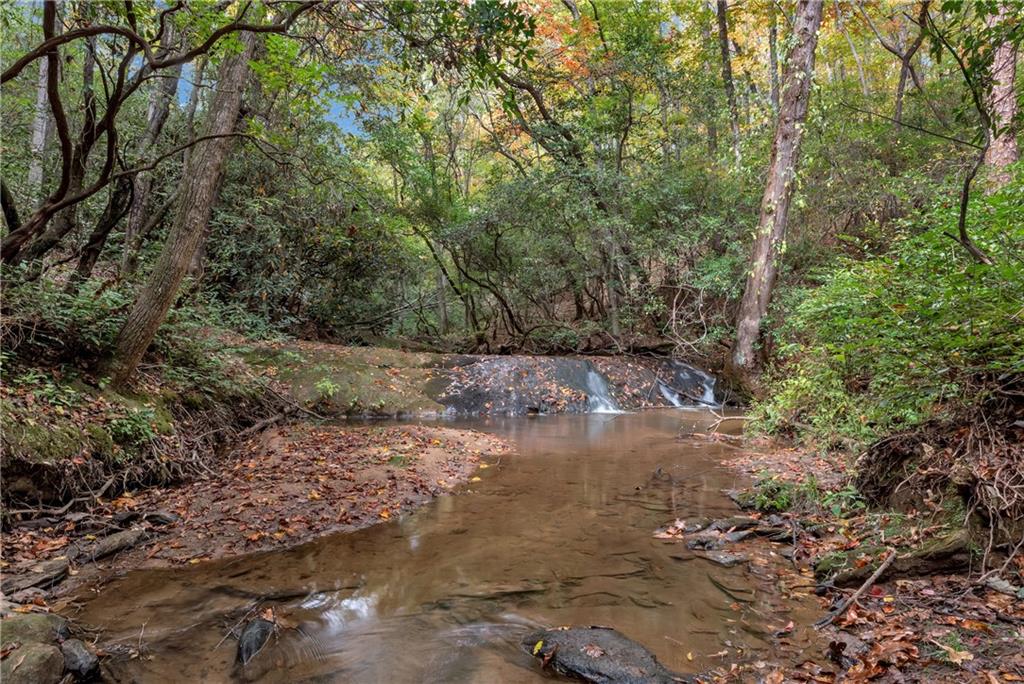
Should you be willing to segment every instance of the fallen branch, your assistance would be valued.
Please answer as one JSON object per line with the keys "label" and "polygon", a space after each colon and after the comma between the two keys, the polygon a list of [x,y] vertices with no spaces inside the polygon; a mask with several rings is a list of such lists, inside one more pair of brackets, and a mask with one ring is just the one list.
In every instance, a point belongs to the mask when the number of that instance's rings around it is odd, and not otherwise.
{"label": "fallen branch", "polygon": [[895,549],[891,549],[888,555],[871,576],[850,596],[843,600],[839,607],[814,624],[815,628],[822,628],[832,623],[836,618],[840,616],[872,586],[892,563],[896,559],[897,553]]}

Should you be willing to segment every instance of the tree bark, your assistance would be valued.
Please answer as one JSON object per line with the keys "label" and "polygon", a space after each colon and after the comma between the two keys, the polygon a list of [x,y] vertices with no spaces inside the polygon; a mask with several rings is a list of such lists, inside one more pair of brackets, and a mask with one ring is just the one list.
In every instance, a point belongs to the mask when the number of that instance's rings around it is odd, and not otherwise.
{"label": "tree bark", "polygon": [[818,33],[822,16],[822,0],[798,0],[794,22],[795,42],[788,55],[785,66],[779,116],[775,133],[769,170],[750,259],[750,266],[737,320],[737,333],[730,360],[730,374],[747,389],[752,389],[758,366],[755,347],[759,339],[761,323],[768,309],[776,279],[780,254],[785,236],[804,123],[807,115]]}
{"label": "tree bark", "polygon": [[[151,92],[147,112],[147,124],[136,150],[136,154],[139,159],[144,159],[159,137],[168,118],[171,104],[174,100],[180,79],[181,64],[170,70],[168,74],[162,77],[156,88]],[[142,227],[146,224],[150,208],[153,172],[144,172],[135,176],[133,194],[125,236],[124,251],[122,256],[121,271],[133,272],[137,261],[133,256],[140,246],[138,237]],[[196,67],[201,82],[202,64]],[[193,86],[193,95],[198,91],[198,84]]]}
{"label": "tree bark", "polygon": [[780,108],[779,87],[779,80],[777,30],[775,7],[773,2],[770,6],[769,41],[769,60],[770,82],[770,98],[773,111],[777,116]]}
{"label": "tree bark", "polygon": [[[94,89],[96,39],[92,37],[87,40],[86,54],[83,61],[82,84],[82,103],[84,114],[84,121],[81,135],[73,150],[68,193],[77,195],[83,188],[88,165],[88,159],[95,141],[92,131],[96,121],[96,101]],[[58,213],[55,220],[48,228],[26,247],[24,258],[29,262],[40,260],[69,233],[77,227],[78,211],[78,203],[65,208]],[[41,270],[41,264],[37,264],[33,268]]]}
{"label": "tree bark", "polygon": [[90,277],[108,238],[112,231],[129,210],[132,198],[132,181],[125,176],[116,181],[103,212],[86,242],[81,252],[75,272],[71,275],[65,291],[72,294],[77,291],[81,284]]}
{"label": "tree bark", "polygon": [[[216,197],[218,182],[231,145],[231,138],[215,138],[198,144],[191,155],[183,176],[177,213],[164,247],[148,279],[140,291],[118,336],[109,369],[115,383],[123,384],[133,373],[174,301],[195,251],[203,237]],[[256,41],[255,33],[245,32],[240,35],[243,51],[225,59],[220,66],[215,94],[210,107],[204,135],[225,135],[231,133],[236,123]]]}
{"label": "tree bark", "polygon": [[[44,167],[45,150],[50,124],[50,113],[47,92],[47,60],[40,60],[37,87],[35,113],[33,121],[30,147],[31,151],[31,160],[28,172],[27,187],[29,206],[33,208],[38,204],[41,198]],[[56,13],[54,13],[53,21],[56,21]]]}
{"label": "tree bark", "polygon": [[727,17],[727,0],[717,0],[717,19],[719,44],[721,55],[723,80],[728,102],[734,159],[737,168],[741,164],[739,119],[739,113],[736,94],[731,65],[730,48]]}
{"label": "tree bark", "polygon": [[[1019,159],[1019,153],[1014,125],[1017,109],[1015,86],[1017,53],[1016,48],[1010,41],[1005,41],[997,47],[994,53],[990,76],[991,88],[988,105],[991,113],[990,137],[991,141],[985,155],[985,163],[988,168],[987,191],[992,192],[1006,185],[1011,179],[1011,175],[1007,167]],[[997,14],[986,17],[986,24],[991,27],[1013,19],[1005,3],[1000,3]]]}

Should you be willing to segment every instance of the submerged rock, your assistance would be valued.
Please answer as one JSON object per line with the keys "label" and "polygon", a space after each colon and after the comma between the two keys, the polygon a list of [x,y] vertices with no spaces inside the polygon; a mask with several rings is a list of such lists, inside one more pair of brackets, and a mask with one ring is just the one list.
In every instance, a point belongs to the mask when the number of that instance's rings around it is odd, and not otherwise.
{"label": "submerged rock", "polygon": [[248,623],[244,628],[239,638],[238,655],[238,660],[243,666],[260,652],[275,630],[275,623],[262,618],[256,618]]}
{"label": "submerged rock", "polygon": [[667,684],[675,682],[691,682],[690,678],[672,672],[664,667],[648,649],[612,628],[604,627],[568,627],[540,631],[527,636],[521,644],[532,655],[542,661],[542,666],[564,676],[572,677],[596,684]]}

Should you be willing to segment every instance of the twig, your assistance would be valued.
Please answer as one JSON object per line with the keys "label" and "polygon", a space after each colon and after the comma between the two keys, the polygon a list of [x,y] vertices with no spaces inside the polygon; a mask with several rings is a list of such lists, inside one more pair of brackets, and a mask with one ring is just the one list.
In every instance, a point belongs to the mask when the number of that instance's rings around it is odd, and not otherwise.
{"label": "twig", "polygon": [[845,613],[849,606],[859,599],[879,578],[895,559],[897,555],[896,549],[891,549],[888,555],[871,576],[850,596],[843,600],[839,607],[814,624],[815,628],[822,628],[832,623],[836,618]]}

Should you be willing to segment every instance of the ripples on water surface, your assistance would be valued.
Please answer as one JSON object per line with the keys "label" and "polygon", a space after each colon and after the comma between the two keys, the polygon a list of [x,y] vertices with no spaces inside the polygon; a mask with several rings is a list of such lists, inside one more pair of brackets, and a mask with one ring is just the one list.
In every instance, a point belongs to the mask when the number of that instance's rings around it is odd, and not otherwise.
{"label": "ripples on water surface", "polygon": [[[528,631],[540,626],[574,624],[611,625],[650,648],[667,667],[685,673],[723,664],[712,655],[730,646],[752,657],[771,648],[769,633],[790,618],[776,613],[783,605],[768,583],[746,567],[724,569],[695,558],[680,545],[652,539],[651,531],[673,518],[722,517],[737,512],[720,490],[736,485],[735,476],[721,463],[734,449],[714,442],[675,437],[708,426],[715,418],[706,412],[662,410],[632,414],[479,419],[454,425],[493,432],[514,442],[518,452],[479,473],[482,479],[403,518],[350,534],[334,535],[285,551],[271,552],[187,568],[135,571],[88,600],[78,619],[105,628],[105,639],[135,644],[141,631],[146,657],[115,666],[123,681],[400,682],[543,682],[536,663],[517,644]],[[219,641],[259,598],[266,596],[291,625],[242,672],[234,668],[235,640]],[[714,586],[709,575],[725,586],[755,591],[752,604],[738,604]]]}

